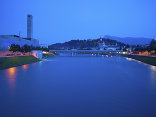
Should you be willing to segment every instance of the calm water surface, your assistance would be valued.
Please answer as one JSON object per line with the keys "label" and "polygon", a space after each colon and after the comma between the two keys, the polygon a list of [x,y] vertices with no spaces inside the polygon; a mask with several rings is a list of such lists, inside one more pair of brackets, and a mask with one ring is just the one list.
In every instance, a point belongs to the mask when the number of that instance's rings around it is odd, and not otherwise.
{"label": "calm water surface", "polygon": [[41,62],[25,65],[4,70],[0,70],[0,117],[156,117],[156,67],[143,64],[133,60],[119,57],[54,57]]}

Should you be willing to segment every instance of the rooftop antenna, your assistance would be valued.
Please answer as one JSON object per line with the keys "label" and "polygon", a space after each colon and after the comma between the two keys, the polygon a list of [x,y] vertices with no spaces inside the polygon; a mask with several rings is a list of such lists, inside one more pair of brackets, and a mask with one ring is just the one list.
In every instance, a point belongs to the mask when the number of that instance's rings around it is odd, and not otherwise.
{"label": "rooftop antenna", "polygon": [[19,38],[20,36],[20,30],[19,32]]}
{"label": "rooftop antenna", "polygon": [[21,35],[19,30],[19,32],[19,39],[20,41],[20,37]]}

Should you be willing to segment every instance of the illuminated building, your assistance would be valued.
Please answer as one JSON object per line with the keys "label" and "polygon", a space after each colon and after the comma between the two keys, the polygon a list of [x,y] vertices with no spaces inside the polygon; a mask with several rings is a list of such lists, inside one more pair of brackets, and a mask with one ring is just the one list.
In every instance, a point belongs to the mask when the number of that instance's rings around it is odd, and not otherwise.
{"label": "illuminated building", "polygon": [[28,16],[27,14],[27,39],[30,40],[32,39],[33,33],[33,16],[29,14]]}
{"label": "illuminated building", "polygon": [[35,47],[39,46],[39,41],[36,39],[32,38],[33,26],[33,19],[32,15],[27,15],[27,38],[24,38],[20,37],[20,34],[19,36],[15,35],[0,35],[0,55],[3,54],[3,53],[8,51],[8,49],[11,45],[12,44],[16,44],[22,46],[24,46],[26,44],[30,46],[31,46],[31,45]]}

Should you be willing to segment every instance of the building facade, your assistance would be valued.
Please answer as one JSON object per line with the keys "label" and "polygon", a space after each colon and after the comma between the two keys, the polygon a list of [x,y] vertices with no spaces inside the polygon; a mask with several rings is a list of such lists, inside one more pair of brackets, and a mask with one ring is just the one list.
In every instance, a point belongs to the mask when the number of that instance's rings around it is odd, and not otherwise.
{"label": "building facade", "polygon": [[33,21],[32,23],[33,18],[32,20],[32,15],[27,15],[27,38],[23,38],[19,36],[15,35],[0,35],[0,54],[4,53],[4,52],[8,51],[9,46],[11,46],[11,44],[16,44],[21,46],[21,47],[25,45],[26,44],[30,46],[34,46],[35,47],[40,46],[39,43],[40,42],[36,39],[32,38],[33,28],[33,23],[32,25]]}
{"label": "building facade", "polygon": [[29,40],[27,38],[23,38],[16,35],[0,35],[0,49],[1,51],[5,51],[9,49],[7,48],[12,45],[10,44],[16,44],[21,46],[21,47],[25,45],[26,44],[30,46],[31,46],[31,45],[35,47],[39,46],[39,41],[37,39],[33,39]]}
{"label": "building facade", "polygon": [[116,42],[116,45],[106,45],[105,42],[100,42],[99,45],[99,49],[102,50],[110,50],[115,51],[120,49],[120,45],[119,47]]}
{"label": "building facade", "polygon": [[40,59],[42,59],[43,55],[42,57],[42,51],[38,50],[33,50],[32,52],[31,50],[31,55],[32,55],[37,58]]}

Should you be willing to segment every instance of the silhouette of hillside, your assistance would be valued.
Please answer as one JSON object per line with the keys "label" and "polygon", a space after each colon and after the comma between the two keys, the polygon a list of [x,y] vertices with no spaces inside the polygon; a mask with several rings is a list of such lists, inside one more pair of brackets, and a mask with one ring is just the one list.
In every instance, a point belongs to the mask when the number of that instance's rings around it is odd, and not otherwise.
{"label": "silhouette of hillside", "polygon": [[104,35],[104,38],[108,38],[114,40],[116,40],[123,43],[131,45],[145,45],[150,43],[152,39],[153,38],[149,38],[137,37],[119,37],[106,35],[105,37]]}
{"label": "silhouette of hillside", "polygon": [[73,40],[63,43],[59,43],[53,44],[49,46],[49,49],[97,49],[99,47],[99,43],[103,43],[103,42],[107,45],[112,45],[125,46],[126,44],[119,42],[118,42],[115,40],[108,39],[104,38],[98,38],[100,39],[96,39],[80,40]]}

